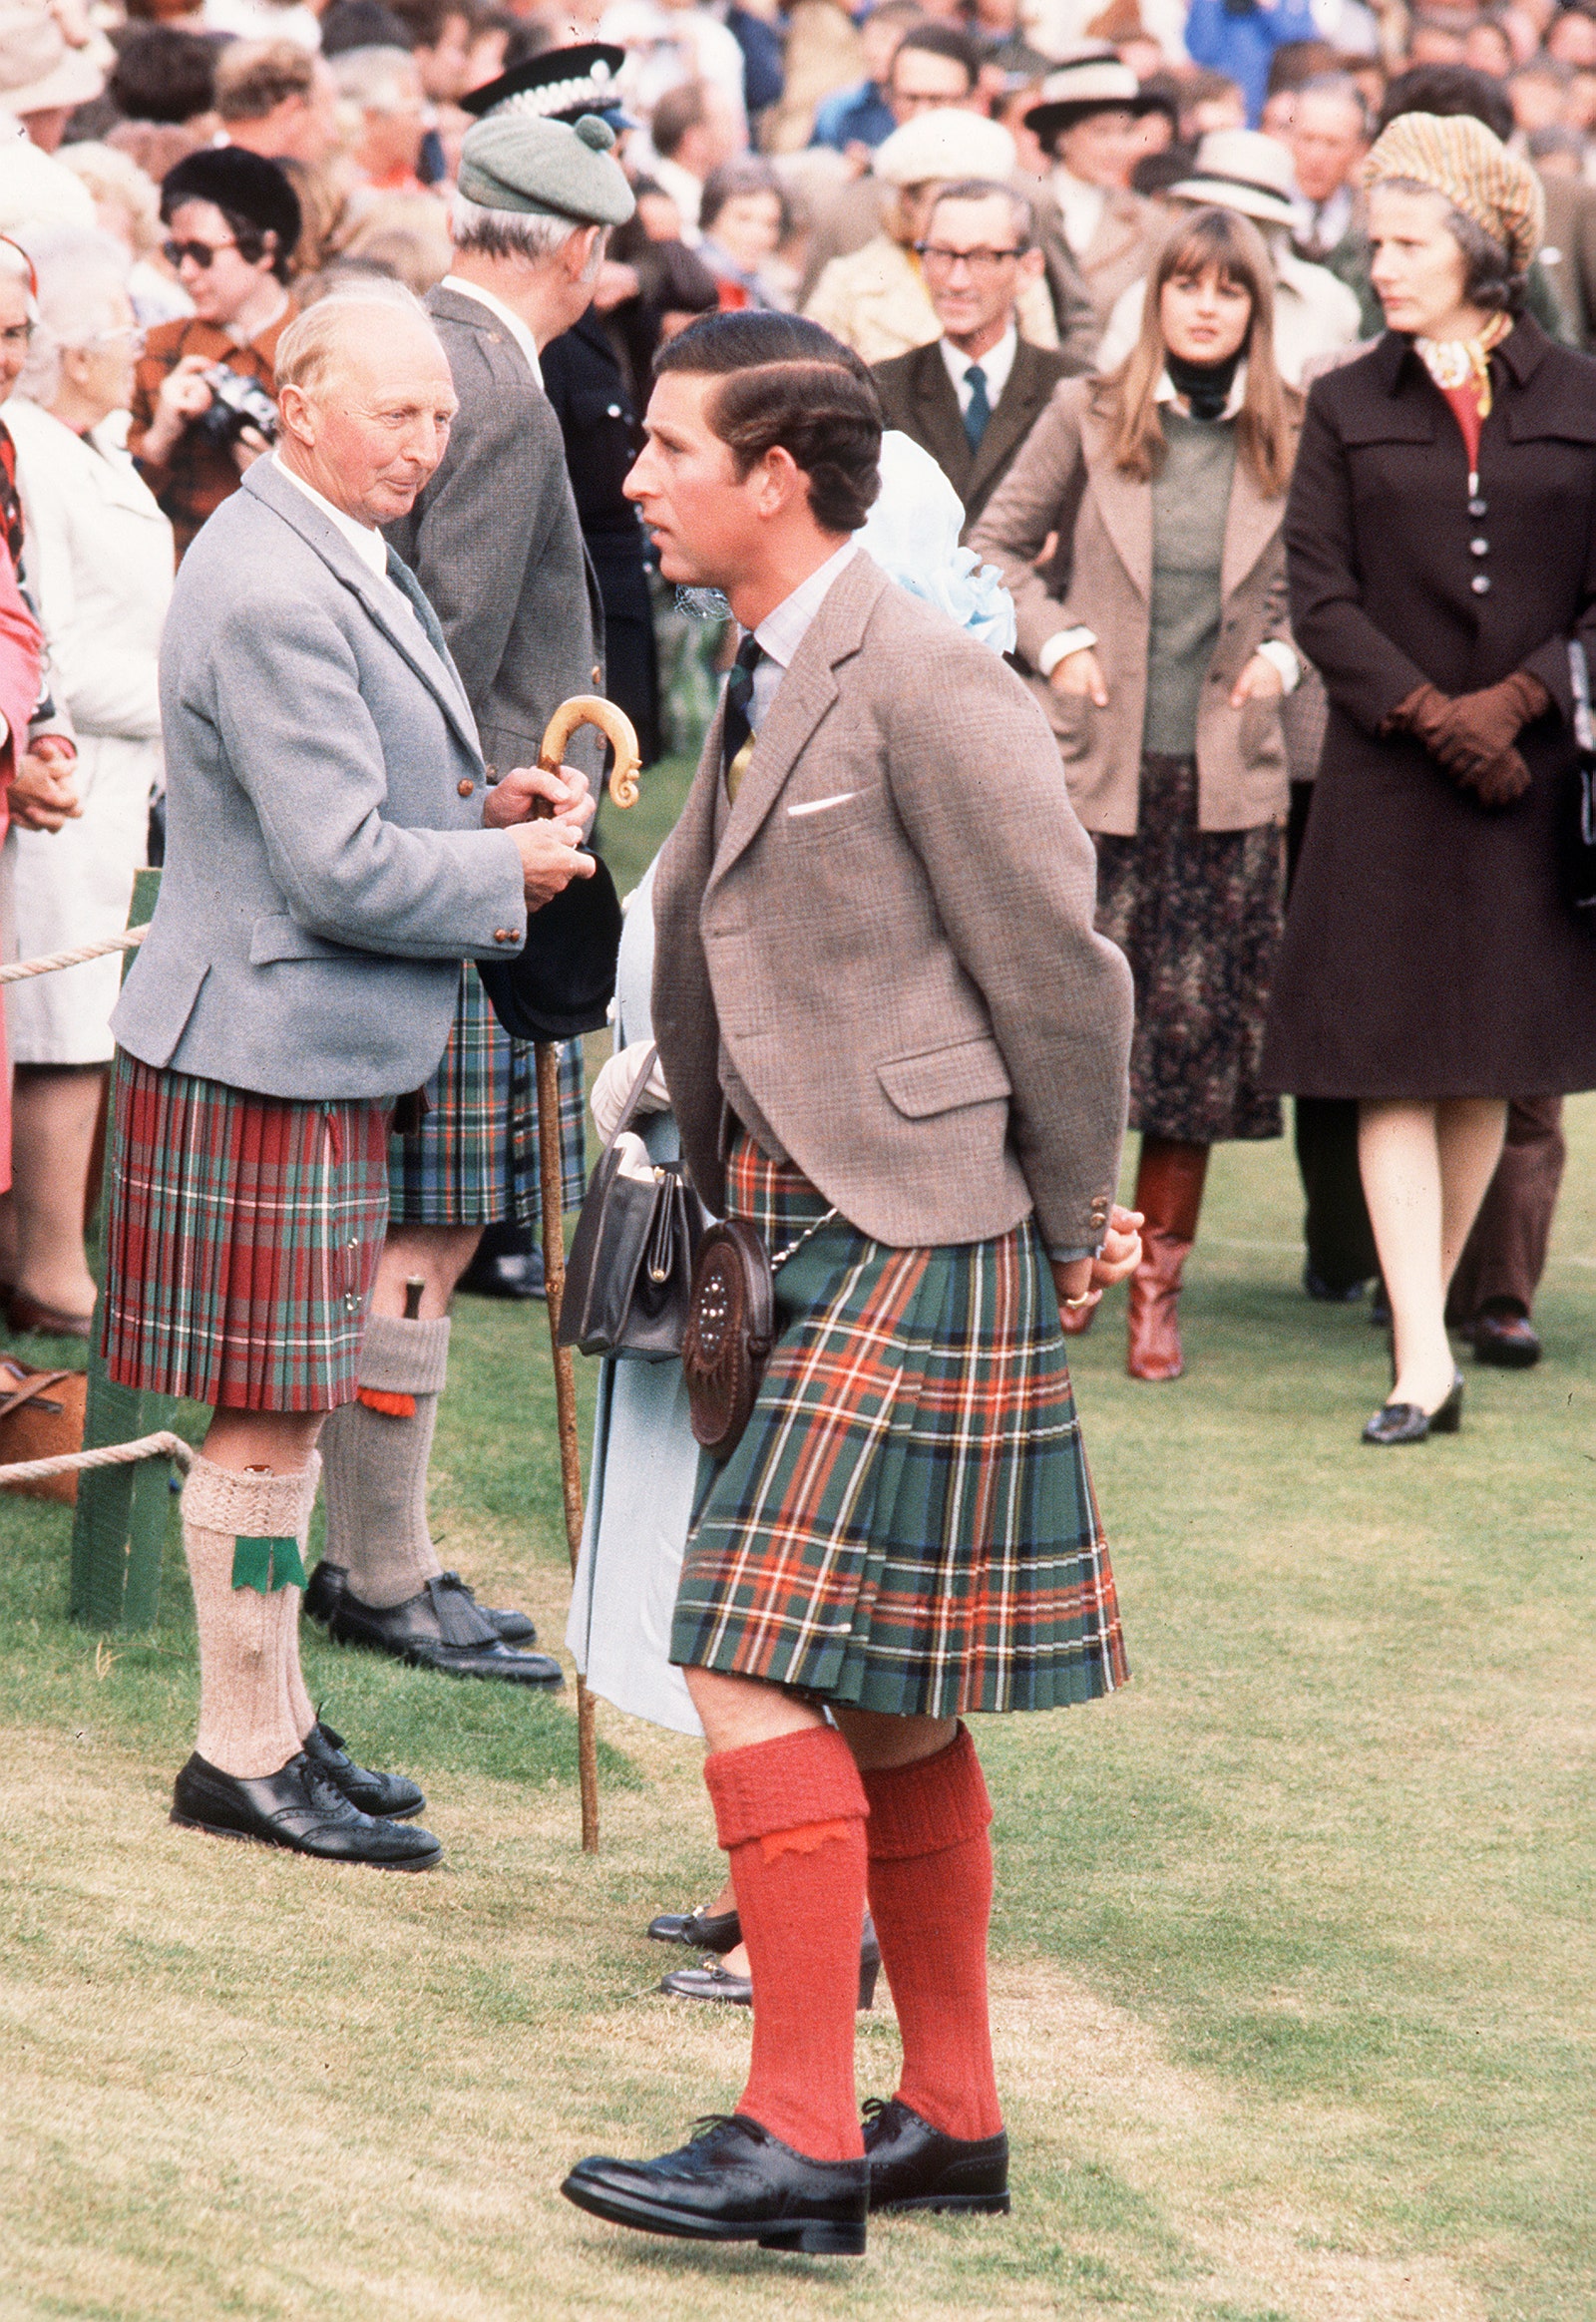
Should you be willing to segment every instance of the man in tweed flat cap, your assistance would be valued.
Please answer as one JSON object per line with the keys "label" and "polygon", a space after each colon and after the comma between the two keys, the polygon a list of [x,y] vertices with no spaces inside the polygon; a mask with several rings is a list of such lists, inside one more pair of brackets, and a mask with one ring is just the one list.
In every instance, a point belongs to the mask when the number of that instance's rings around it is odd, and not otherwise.
{"label": "man in tweed flat cap", "polygon": [[[1069,1384],[1059,1313],[1137,1264],[1136,1219],[1111,1205],[1125,1116],[1132,991],[1124,958],[1093,930],[1094,863],[1025,688],[987,648],[890,581],[852,540],[878,490],[881,408],[865,365],[811,321],[745,312],[701,319],[659,354],[644,451],[628,479],[670,580],[723,587],[746,634],[687,803],[654,877],[653,1030],[690,1172],[705,1203],[754,1227],[776,1259],[776,1340],[744,1431],[701,1476],[670,1638],[710,1745],[705,1772],[751,1964],[754,2052],[736,2112],[659,2160],[584,2159],[562,2188],[580,2208],[645,2231],[819,2253],[863,2252],[869,2209],[1007,2210],[1007,2153],[988,2031],[986,1940],[992,1893],[991,1806],[964,1713],[1045,1709],[1109,1693],[1126,1675],[1115,1596]],[[903,2038],[903,2077],[862,2130],[854,2096],[854,2029],[866,1893]]]}
{"label": "man in tweed flat cap", "polygon": [[[435,606],[469,697],[490,767],[535,763],[547,719],[564,699],[601,685],[601,608],[585,554],[559,423],[543,389],[539,350],[587,311],[608,226],[630,215],[633,197],[611,154],[613,132],[593,117],[572,125],[513,110],[478,123],[465,137],[453,214],[454,268],[425,302],[449,361],[459,404],[442,464],[387,536]],[[554,1688],[562,1675],[522,1614],[482,1607],[458,1575],[444,1571],[427,1529],[426,1479],[439,1395],[445,1384],[451,1297],[489,1227],[530,1235],[539,1211],[534,1047],[503,1032],[469,962],[463,968],[450,1042],[428,1090],[430,1109],[414,1132],[389,1141],[390,1223],[361,1359],[359,1396],[335,1413],[323,1434],[328,1542],[305,1603],[337,1639],[458,1676]],[[581,1045],[573,1042],[561,1058],[566,1203],[583,1193]],[[407,1284],[421,1278],[420,1313],[407,1313]],[[584,770],[598,771],[591,741]]]}

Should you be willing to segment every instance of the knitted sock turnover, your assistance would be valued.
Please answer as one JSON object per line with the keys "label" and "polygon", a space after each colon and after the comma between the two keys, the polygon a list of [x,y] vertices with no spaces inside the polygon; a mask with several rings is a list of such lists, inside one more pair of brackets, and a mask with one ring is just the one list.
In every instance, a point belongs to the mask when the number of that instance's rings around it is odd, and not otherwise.
{"label": "knitted sock turnover", "polygon": [[199,1754],[221,1771],[243,1778],[276,1773],[298,1752],[303,1738],[291,1705],[289,1671],[297,1668],[296,1635],[299,1591],[289,1586],[261,1595],[252,1587],[232,1587],[237,1540],[290,1537],[303,1542],[314,1485],[313,1468],[286,1475],[236,1473],[197,1455],[181,1498],[184,1542],[195,1600],[200,1663],[200,1711],[197,1746]]}
{"label": "knitted sock turnover", "polygon": [[865,1773],[864,1785],[869,1801],[869,1899],[901,2033],[904,2062],[897,2097],[919,2116],[949,2135],[969,2139],[995,2136],[1002,2127],[991,2049],[987,1971],[987,1939],[993,1892],[993,1863],[988,1829],[993,1811],[977,1753],[968,1730],[962,1724],[954,1742],[932,1756],[893,1770]]}
{"label": "knitted sock turnover", "polygon": [[325,1462],[326,1560],[347,1570],[349,1592],[362,1603],[386,1609],[417,1595],[442,1568],[427,1527],[427,1477],[439,1396],[446,1382],[450,1322],[446,1317],[426,1322],[374,1315],[368,1324],[360,1358],[360,1389],[385,1407],[358,1399],[334,1411],[321,1433]]}
{"label": "knitted sock turnover", "polygon": [[856,2159],[864,2152],[854,2087],[854,2044],[866,1870],[865,1795],[851,1752],[835,1729],[819,1728],[707,1756],[704,1769],[721,1845],[728,1853],[754,1990],[752,2054],[748,2082],[736,2109],[799,2152],[818,2160]]}

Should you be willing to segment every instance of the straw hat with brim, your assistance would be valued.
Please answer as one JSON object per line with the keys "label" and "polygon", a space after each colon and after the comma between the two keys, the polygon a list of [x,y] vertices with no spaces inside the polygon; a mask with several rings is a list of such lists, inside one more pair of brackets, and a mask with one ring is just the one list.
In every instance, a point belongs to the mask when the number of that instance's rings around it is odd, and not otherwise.
{"label": "straw hat with brim", "polygon": [[615,45],[594,42],[549,49],[459,99],[462,109],[479,120],[505,113],[573,122],[586,114],[605,119],[613,127],[620,127],[618,76],[625,62],[625,50]]}
{"label": "straw hat with brim", "polygon": [[988,119],[957,108],[939,108],[914,117],[893,132],[874,153],[873,173],[882,182],[902,190],[931,182],[976,179],[1005,180],[1014,170],[1017,152],[1009,132]]}
{"label": "straw hat with brim", "polygon": [[1171,99],[1162,91],[1144,91],[1133,71],[1110,52],[1097,52],[1057,65],[1042,83],[1037,102],[1023,117],[1024,125],[1043,143],[1095,114],[1112,111],[1141,116],[1154,111],[1172,112]]}
{"label": "straw hat with brim", "polygon": [[19,0],[0,8],[0,107],[20,117],[49,110],[70,109],[93,101],[104,92],[106,77],[89,53],[68,47],[58,22],[47,9]]}
{"label": "straw hat with brim", "polygon": [[1199,144],[1193,175],[1176,182],[1168,191],[1180,199],[1230,208],[1263,223],[1291,226],[1295,223],[1293,167],[1290,157],[1278,142],[1255,131],[1211,131]]}

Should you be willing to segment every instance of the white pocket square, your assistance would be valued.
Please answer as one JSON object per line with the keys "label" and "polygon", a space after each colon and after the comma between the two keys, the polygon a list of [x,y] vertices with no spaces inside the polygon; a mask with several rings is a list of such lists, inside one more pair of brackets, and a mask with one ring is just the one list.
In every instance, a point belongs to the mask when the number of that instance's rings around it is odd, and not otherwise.
{"label": "white pocket square", "polygon": [[813,815],[848,802],[858,795],[854,790],[828,797],[791,806],[786,810],[790,819]]}

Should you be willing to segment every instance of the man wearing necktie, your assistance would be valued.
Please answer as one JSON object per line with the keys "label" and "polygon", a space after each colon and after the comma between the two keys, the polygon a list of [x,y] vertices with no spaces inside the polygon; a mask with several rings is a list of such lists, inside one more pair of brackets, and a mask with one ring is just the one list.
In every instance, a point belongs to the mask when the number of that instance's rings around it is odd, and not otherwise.
{"label": "man wearing necktie", "polygon": [[928,294],[943,330],[940,339],[874,367],[886,424],[907,433],[936,459],[966,504],[967,525],[975,522],[1014,459],[1057,382],[1078,367],[1060,351],[1037,348],[1018,336],[1015,303],[1022,283],[1042,274],[1043,256],[1033,241],[1030,203],[1010,188],[993,182],[969,181],[948,187],[935,202],[919,252]]}
{"label": "man wearing necktie", "polygon": [[529,914],[593,868],[581,847],[592,811],[585,777],[517,769],[490,791],[467,695],[426,595],[386,546],[378,526],[403,514],[438,465],[456,404],[447,361],[423,309],[399,287],[321,300],[284,331],[277,354],[281,438],[202,529],[180,572],[161,661],[170,825],[160,902],[112,1021],[119,1043],[104,1309],[106,1368],[118,1385],[206,1403],[213,1417],[182,1497],[184,1544],[195,1596],[200,1665],[199,1745],[177,1778],[174,1821],[329,1859],[416,1870],[439,1859],[431,1834],[400,1824],[426,1802],[413,1782],[360,1767],[316,1717],[299,1670],[296,1618],[323,1419],[351,1400],[388,1208],[387,1129],[393,1099],[427,1081],[447,1041],[462,961],[520,950]]}

